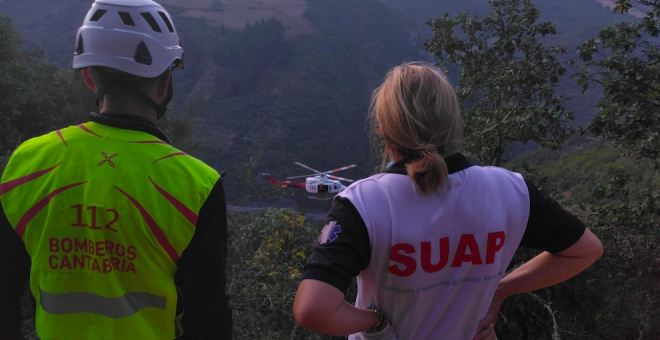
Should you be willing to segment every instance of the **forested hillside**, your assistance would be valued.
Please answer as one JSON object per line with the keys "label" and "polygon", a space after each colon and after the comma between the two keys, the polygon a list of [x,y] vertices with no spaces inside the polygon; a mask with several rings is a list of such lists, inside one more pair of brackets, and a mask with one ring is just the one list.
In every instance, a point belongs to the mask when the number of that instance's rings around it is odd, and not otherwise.
{"label": "forested hillside", "polygon": [[[304,4],[292,0],[282,5],[280,20],[266,17],[252,22],[258,13],[272,13],[275,4],[227,1],[203,1],[180,4],[174,1],[165,1],[174,18],[186,49],[187,69],[175,74],[176,92],[174,106],[178,112],[189,112],[194,119],[195,132],[202,142],[196,154],[217,168],[232,173],[259,149],[263,152],[255,164],[254,172],[269,172],[279,177],[298,174],[292,163],[301,160],[319,170],[357,162],[360,167],[345,175],[349,177],[362,177],[370,173],[372,166],[365,122],[370,92],[389,67],[405,60],[430,60],[421,43],[430,36],[430,28],[424,22],[443,13],[455,14],[468,9],[477,14],[485,14],[489,8],[487,1],[445,1],[439,6],[436,1],[424,0],[405,1],[399,0],[324,1],[310,0]],[[75,32],[91,2],[87,0],[50,1],[40,0],[0,1],[0,12],[11,16],[28,44],[42,46],[47,58],[66,68],[70,63]],[[594,36],[599,29],[632,17],[617,16],[594,0],[538,2],[542,19],[556,22],[558,34],[545,40],[546,44],[562,44],[568,48],[567,58],[573,57],[577,44]],[[558,91],[572,98],[566,106],[576,117],[575,124],[584,125],[595,115],[598,90],[591,90],[583,97],[574,81],[563,78]],[[241,29],[236,23],[236,17],[246,19]],[[300,8],[305,9],[304,17],[300,17]],[[232,22],[222,22],[232,15]],[[228,186],[235,182],[230,175]]]}
{"label": "forested hillside", "polygon": [[[264,151],[257,170],[271,172],[275,175],[285,175],[297,170],[291,166],[294,161],[309,162],[311,166],[322,170],[355,162],[361,166],[361,171],[354,172],[352,176],[363,176],[371,171],[368,141],[365,122],[370,90],[390,66],[415,55],[418,51],[409,43],[406,23],[377,1],[346,1],[329,2],[323,1],[309,1],[308,17],[314,22],[319,34],[299,36],[290,40],[282,39],[282,26],[277,21],[271,20],[251,25],[241,32],[220,33],[214,55],[215,70],[213,83],[204,96],[193,94],[202,128],[217,138],[206,144],[204,156],[214,164],[237,164],[260,149]],[[217,135],[218,131],[225,131],[226,135]]]}
{"label": "forested hillside", "polygon": [[[279,177],[298,174],[292,162],[301,161],[322,170],[356,162],[361,167],[345,175],[358,178],[369,174],[373,170],[365,121],[370,92],[390,66],[420,55],[420,48],[411,37],[415,28],[390,8],[375,0],[351,1],[331,1],[309,0],[305,16],[313,25],[315,33],[290,36],[284,23],[276,19],[265,19],[247,23],[243,29],[238,30],[190,16],[184,7],[169,6],[186,50],[186,69],[175,74],[176,92],[175,109],[193,113],[195,132],[203,143],[195,154],[220,170],[227,171],[230,191],[237,177],[231,174],[253,154],[262,149],[263,156],[256,163],[255,172],[269,172]],[[26,40],[32,44],[41,44],[49,57],[64,66],[70,62],[74,33],[84,16],[89,1],[55,1],[29,0],[21,3],[0,2],[0,13],[6,13],[16,18],[17,27],[26,32]],[[28,9],[42,6],[50,18],[30,15]]]}

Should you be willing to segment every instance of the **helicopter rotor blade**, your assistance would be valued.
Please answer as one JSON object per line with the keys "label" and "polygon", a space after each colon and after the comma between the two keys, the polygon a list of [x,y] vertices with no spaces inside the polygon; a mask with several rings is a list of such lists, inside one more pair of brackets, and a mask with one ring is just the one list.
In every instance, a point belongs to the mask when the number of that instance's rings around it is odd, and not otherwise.
{"label": "helicopter rotor blade", "polygon": [[326,176],[333,179],[341,180],[339,181],[351,182],[351,183],[356,181],[349,179],[336,176],[330,175]]}
{"label": "helicopter rotor blade", "polygon": [[310,175],[304,175],[298,176],[288,177],[285,179],[292,179],[305,178],[319,176],[316,174],[312,174]]}
{"label": "helicopter rotor blade", "polygon": [[325,172],[322,174],[329,174],[338,172],[346,170],[353,168],[354,168],[358,165],[353,164],[351,165],[340,168]]}
{"label": "helicopter rotor blade", "polygon": [[295,162],[294,164],[295,164],[302,167],[312,171],[316,173],[317,174],[321,174],[321,172],[319,172],[319,171],[312,168],[306,165],[299,162]]}

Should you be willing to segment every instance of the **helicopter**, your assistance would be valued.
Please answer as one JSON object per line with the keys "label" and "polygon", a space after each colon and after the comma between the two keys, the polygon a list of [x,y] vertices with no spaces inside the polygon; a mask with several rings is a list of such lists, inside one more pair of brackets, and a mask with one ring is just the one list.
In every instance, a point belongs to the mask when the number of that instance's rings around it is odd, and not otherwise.
{"label": "helicopter", "polygon": [[299,162],[293,163],[314,172],[315,174],[289,177],[288,176],[287,180],[302,178],[306,178],[306,182],[279,181],[269,174],[266,174],[271,184],[280,186],[283,188],[291,187],[292,188],[305,189],[309,194],[308,198],[319,200],[330,200],[337,194],[346,189],[346,186],[341,183],[341,181],[352,183],[354,180],[349,179],[332,175],[331,174],[356,167],[355,164],[324,172],[318,171],[306,165]]}

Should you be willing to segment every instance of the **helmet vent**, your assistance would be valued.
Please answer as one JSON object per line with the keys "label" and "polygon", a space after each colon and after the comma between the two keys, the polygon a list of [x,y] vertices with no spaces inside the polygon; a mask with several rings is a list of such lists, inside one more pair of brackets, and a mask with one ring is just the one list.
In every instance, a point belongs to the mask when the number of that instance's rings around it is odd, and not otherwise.
{"label": "helmet vent", "polygon": [[138,63],[146,65],[151,65],[153,61],[150,53],[148,48],[144,42],[141,42],[138,46],[136,53],[134,57],[134,60]]}
{"label": "helmet vent", "polygon": [[103,16],[103,15],[107,13],[107,10],[102,9],[98,9],[93,15],[90,20],[90,21],[95,22],[102,18]]}
{"label": "helmet vent", "polygon": [[152,15],[148,12],[142,12],[141,14],[143,17],[155,32],[162,33],[161,29]]}
{"label": "helmet vent", "polygon": [[158,13],[163,20],[167,26],[170,33],[172,33],[174,32],[174,28],[172,24],[167,16],[164,12],[160,11]]}
{"label": "helmet vent", "polygon": [[82,34],[80,34],[77,39],[76,42],[76,47],[74,55],[80,55],[84,53],[83,39]]}
{"label": "helmet vent", "polygon": [[130,26],[135,26],[135,24],[129,12],[120,12],[122,11],[118,12],[118,13],[122,20],[125,25]]}

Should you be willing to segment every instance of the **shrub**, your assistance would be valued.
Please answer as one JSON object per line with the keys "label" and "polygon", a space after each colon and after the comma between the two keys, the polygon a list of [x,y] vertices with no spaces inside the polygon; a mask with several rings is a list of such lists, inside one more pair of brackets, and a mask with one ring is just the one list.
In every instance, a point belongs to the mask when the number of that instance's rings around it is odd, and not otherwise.
{"label": "shrub", "polygon": [[232,214],[229,219],[230,233],[230,251],[228,277],[228,285],[234,309],[234,327],[236,339],[332,339],[299,328],[292,315],[293,303],[298,286],[300,282],[306,258],[310,255],[314,240],[320,233],[319,228],[306,221],[305,217],[287,209],[268,209],[258,214]]}

